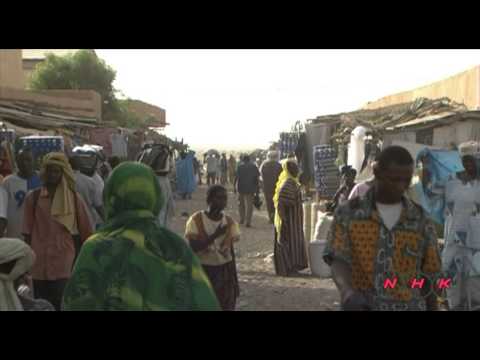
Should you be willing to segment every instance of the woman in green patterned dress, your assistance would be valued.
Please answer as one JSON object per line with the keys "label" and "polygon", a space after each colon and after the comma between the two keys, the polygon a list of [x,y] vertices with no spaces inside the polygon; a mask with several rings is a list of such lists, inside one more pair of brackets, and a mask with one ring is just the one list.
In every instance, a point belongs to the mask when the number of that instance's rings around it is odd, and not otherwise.
{"label": "woman in green patterned dress", "polygon": [[198,260],[184,240],[177,235],[159,226],[156,219],[161,208],[163,199],[155,174],[149,167],[138,163],[127,162],[120,165],[112,173],[105,186],[104,197],[106,224],[95,234],[85,242],[64,293],[64,310],[104,310],[221,310],[209,281]]}

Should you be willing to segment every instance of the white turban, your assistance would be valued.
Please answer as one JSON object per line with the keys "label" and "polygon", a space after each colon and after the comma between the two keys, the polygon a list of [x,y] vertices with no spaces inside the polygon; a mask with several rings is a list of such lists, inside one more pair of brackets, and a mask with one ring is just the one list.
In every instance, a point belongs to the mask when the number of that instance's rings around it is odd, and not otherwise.
{"label": "white turban", "polygon": [[466,142],[459,145],[459,150],[461,157],[468,156],[479,156],[480,154],[480,143],[475,141],[468,141],[470,142]]}
{"label": "white turban", "polygon": [[26,243],[19,239],[9,238],[0,238],[0,264],[10,263],[8,262],[17,261],[9,274],[0,273],[0,311],[21,311],[23,309],[14,286],[14,281],[16,280],[30,270],[33,265],[35,260],[35,256],[33,251]]}
{"label": "white turban", "polygon": [[279,156],[279,155],[277,151],[269,151],[267,154],[267,158],[270,160],[278,160]]}

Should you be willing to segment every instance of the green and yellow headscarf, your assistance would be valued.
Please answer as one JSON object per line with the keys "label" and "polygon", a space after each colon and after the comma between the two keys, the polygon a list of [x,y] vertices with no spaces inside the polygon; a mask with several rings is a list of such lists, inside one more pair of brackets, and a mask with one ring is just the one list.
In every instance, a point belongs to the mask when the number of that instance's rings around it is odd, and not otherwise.
{"label": "green and yellow headscarf", "polygon": [[219,305],[211,286],[197,258],[182,238],[158,225],[157,216],[163,203],[160,187],[156,177],[151,168],[139,163],[126,162],[118,166],[107,181],[104,191],[104,201],[106,213],[106,225],[85,242],[65,291],[64,302],[65,310],[219,310]]}
{"label": "green and yellow headscarf", "polygon": [[156,177],[151,168],[143,164],[137,163],[125,163],[115,168],[105,185],[103,197],[105,210],[106,222],[105,226],[101,230],[102,232],[111,231],[120,227],[131,226],[137,227],[136,224],[139,219],[153,219],[157,217],[164,203],[163,197]]}

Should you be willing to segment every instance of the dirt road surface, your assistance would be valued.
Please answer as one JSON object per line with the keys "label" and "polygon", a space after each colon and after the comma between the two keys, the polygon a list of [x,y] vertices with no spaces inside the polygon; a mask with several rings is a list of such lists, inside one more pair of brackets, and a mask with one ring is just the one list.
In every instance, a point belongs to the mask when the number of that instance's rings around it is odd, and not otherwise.
{"label": "dirt road surface", "polygon": [[[306,270],[298,277],[279,277],[275,275],[272,258],[273,254],[273,227],[269,223],[264,205],[260,211],[255,210],[251,228],[241,227],[242,236],[240,242],[236,244],[235,252],[237,259],[237,266],[240,285],[240,297],[237,302],[237,311],[337,311],[339,307],[339,296],[332,279],[320,279],[311,275],[310,270]],[[179,234],[183,235],[187,218],[196,211],[206,209],[206,185],[201,185],[193,195],[191,200],[176,200],[176,216],[172,223],[172,230]],[[239,220],[237,198],[229,186],[228,206],[226,212],[237,221]]]}

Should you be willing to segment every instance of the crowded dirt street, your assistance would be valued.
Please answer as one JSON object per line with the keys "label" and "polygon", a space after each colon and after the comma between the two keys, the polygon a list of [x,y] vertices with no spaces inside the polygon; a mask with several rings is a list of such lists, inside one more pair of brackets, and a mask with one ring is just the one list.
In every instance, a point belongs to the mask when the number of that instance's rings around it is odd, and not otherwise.
{"label": "crowded dirt street", "polygon": [[[267,214],[264,205],[261,211],[255,211],[251,229],[241,226],[242,236],[240,241],[235,248],[240,286],[240,297],[237,303],[237,310],[244,311],[289,311],[313,311],[320,310],[331,311],[339,309],[339,296],[332,279],[319,279],[311,276],[309,269],[302,272],[303,277],[281,277],[275,276],[272,262],[273,246],[273,228],[268,222]],[[207,186],[202,184],[193,195],[191,200],[176,200],[176,216],[172,223],[172,230],[179,234],[183,234],[188,217],[196,211],[207,208],[205,203]],[[226,212],[238,222],[238,208],[235,194],[229,185],[228,206]]]}
{"label": "crowded dirt street", "polygon": [[473,311],[480,311],[480,51],[423,50],[217,49],[0,49],[0,311]]}

